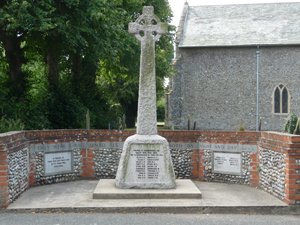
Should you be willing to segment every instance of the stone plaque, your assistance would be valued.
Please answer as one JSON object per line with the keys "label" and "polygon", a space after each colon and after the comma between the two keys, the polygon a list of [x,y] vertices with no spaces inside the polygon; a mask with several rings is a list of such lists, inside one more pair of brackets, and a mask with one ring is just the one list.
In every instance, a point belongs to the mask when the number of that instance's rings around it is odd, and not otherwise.
{"label": "stone plaque", "polygon": [[133,181],[142,182],[153,182],[162,179],[162,175],[166,172],[164,166],[163,168],[164,162],[164,157],[163,150],[160,145],[156,144],[133,144],[132,147],[129,160],[128,173],[134,175],[130,177],[132,177]]}
{"label": "stone plaque", "polygon": [[44,167],[45,175],[51,175],[67,173],[72,172],[72,152],[70,151],[66,152],[60,152],[50,153],[46,153],[44,157]]}
{"label": "stone plaque", "polygon": [[240,175],[241,173],[241,154],[237,153],[230,153],[218,152],[214,152],[213,155],[213,172],[218,173],[229,174],[233,174]]}

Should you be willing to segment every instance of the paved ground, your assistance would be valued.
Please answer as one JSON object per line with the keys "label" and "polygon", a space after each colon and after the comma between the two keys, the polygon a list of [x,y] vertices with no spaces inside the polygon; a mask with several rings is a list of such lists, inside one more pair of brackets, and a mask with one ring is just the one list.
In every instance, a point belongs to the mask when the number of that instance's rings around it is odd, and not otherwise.
{"label": "paved ground", "polygon": [[227,215],[187,214],[134,214],[136,213],[124,214],[117,213],[111,214],[105,214],[97,213],[91,214],[81,213],[73,214],[75,213],[61,214],[27,214],[19,213],[15,214],[9,213],[0,214],[0,225],[68,225],[142,225],[216,225],[299,225],[300,216],[296,216],[286,215],[282,216],[272,215]]}
{"label": "paved ground", "polygon": [[[287,205],[278,199],[261,190],[242,185],[202,182],[194,181],[202,193],[202,199],[121,199],[104,200],[96,199],[92,199],[92,194],[98,182],[94,180],[82,180],[73,182],[63,183],[34,187],[25,192],[13,203],[9,206],[8,210],[13,210],[30,209],[34,211],[41,211],[46,210],[56,211],[53,209],[71,212],[76,211],[123,212],[190,212],[215,213],[274,213],[282,210],[286,210]],[[295,210],[300,211],[299,207]]]}

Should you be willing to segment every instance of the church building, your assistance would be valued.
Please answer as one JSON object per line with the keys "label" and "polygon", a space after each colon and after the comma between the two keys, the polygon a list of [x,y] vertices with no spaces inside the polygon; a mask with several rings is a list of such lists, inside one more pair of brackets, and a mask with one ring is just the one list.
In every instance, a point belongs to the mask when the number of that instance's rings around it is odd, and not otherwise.
{"label": "church building", "polygon": [[300,117],[300,3],[283,3],[261,4],[201,6],[189,6],[186,2],[177,32],[176,43],[176,55],[174,65],[177,72],[172,79],[168,95],[167,124],[176,129],[180,129],[215,130],[273,130],[282,131],[287,117],[293,112]]}

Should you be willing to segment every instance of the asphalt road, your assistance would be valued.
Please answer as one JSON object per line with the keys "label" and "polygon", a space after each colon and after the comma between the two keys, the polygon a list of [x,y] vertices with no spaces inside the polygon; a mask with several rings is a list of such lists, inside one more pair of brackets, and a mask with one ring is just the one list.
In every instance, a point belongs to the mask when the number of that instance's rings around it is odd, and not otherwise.
{"label": "asphalt road", "polygon": [[60,213],[55,214],[15,213],[0,213],[0,225],[161,225],[235,225],[300,225],[300,216],[289,216],[261,215],[227,215],[216,214],[212,215],[200,214],[148,214],[112,214],[90,213],[92,214],[84,213],[68,213],[64,214]]}

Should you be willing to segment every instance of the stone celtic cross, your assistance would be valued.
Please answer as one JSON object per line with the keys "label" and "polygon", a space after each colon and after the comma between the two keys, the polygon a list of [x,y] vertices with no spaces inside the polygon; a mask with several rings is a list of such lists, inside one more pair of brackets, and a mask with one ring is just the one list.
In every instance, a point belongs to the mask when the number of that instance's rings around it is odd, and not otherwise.
{"label": "stone celtic cross", "polygon": [[157,134],[157,125],[156,102],[156,87],[155,64],[155,42],[158,41],[162,34],[167,33],[167,23],[161,23],[158,17],[154,13],[154,8],[151,6],[144,6],[143,9],[143,13],[135,22],[129,23],[129,32],[135,35],[137,39],[141,41],[140,71],[139,86],[138,112],[137,125],[137,134],[144,135],[153,135]]}
{"label": "stone celtic cross", "polygon": [[121,188],[161,189],[168,189],[176,187],[174,170],[169,149],[169,145],[166,139],[157,134],[156,101],[156,88],[155,65],[155,42],[158,41],[161,35],[167,32],[167,24],[161,23],[159,19],[154,14],[154,8],[150,6],[143,7],[143,14],[134,22],[129,24],[129,32],[135,35],[141,43],[140,72],[139,83],[138,117],[137,122],[137,134],[130,136],[125,140],[118,168],[116,176],[116,187]]}

